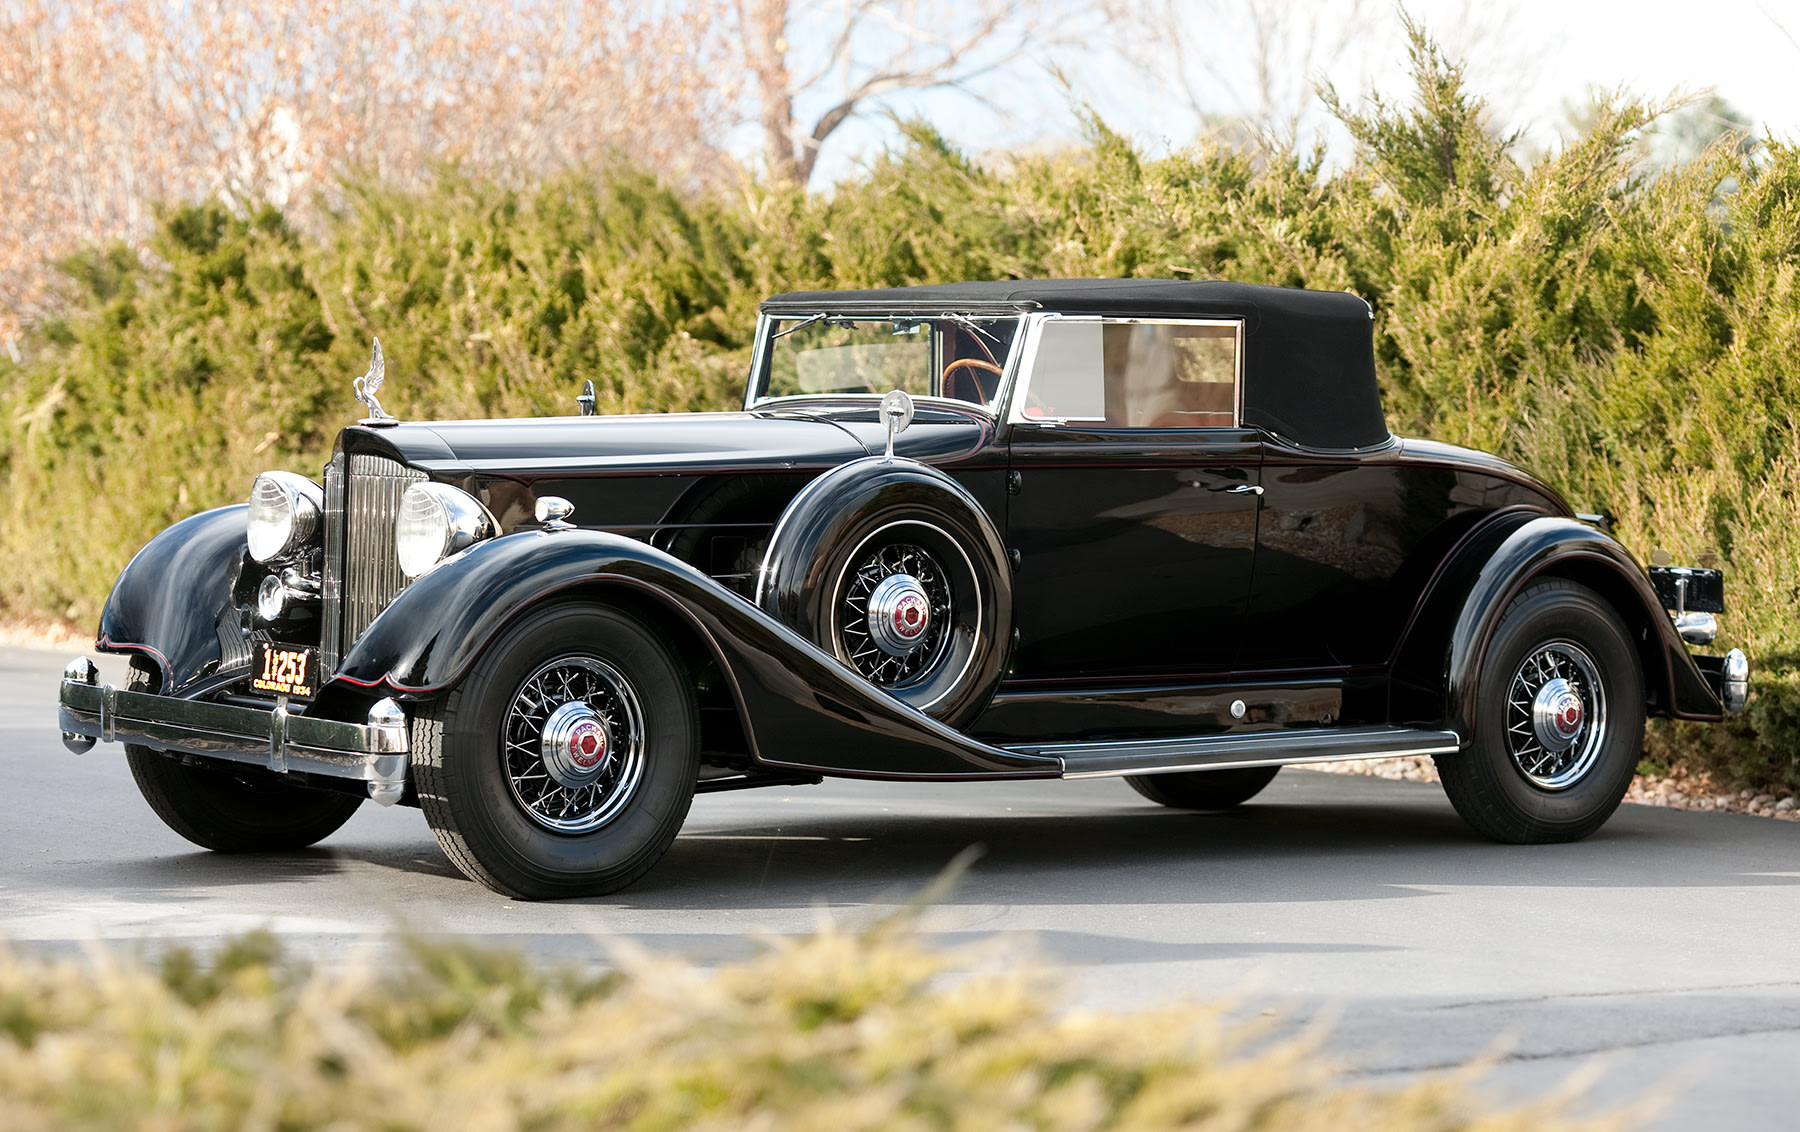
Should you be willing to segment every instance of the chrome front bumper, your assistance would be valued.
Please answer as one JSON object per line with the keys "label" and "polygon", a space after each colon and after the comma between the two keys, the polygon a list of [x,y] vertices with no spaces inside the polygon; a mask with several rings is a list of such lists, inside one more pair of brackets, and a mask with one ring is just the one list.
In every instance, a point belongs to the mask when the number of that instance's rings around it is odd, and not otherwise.
{"label": "chrome front bumper", "polygon": [[78,754],[91,750],[97,740],[130,742],[159,750],[258,766],[280,773],[299,772],[366,782],[369,796],[381,805],[393,805],[404,792],[410,752],[405,713],[395,701],[385,698],[371,707],[366,725],[289,714],[283,700],[272,710],[202,702],[122,690],[98,683],[98,670],[85,656],[68,664],[60,688],[59,722],[65,747]]}

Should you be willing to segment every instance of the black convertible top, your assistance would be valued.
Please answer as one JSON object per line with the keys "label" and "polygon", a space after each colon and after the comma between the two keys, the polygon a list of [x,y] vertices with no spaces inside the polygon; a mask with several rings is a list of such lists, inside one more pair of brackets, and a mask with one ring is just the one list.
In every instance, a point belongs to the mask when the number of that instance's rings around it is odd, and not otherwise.
{"label": "black convertible top", "polygon": [[762,304],[766,311],[937,309],[969,311],[998,308],[1050,311],[1067,314],[1242,318],[1245,328],[1244,423],[1308,447],[1335,449],[1365,448],[1387,443],[1390,437],[1382,411],[1373,360],[1372,316],[1366,301],[1352,294],[1214,281],[1145,279],[1066,279],[952,283],[868,290],[794,292],[773,296]]}

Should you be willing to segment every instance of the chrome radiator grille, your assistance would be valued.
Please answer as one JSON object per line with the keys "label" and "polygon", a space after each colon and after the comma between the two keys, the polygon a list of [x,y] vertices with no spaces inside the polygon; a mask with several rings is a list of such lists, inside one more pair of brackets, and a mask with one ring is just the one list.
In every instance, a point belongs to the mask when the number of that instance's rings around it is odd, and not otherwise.
{"label": "chrome radiator grille", "polygon": [[323,573],[321,659],[325,672],[335,671],[344,653],[407,583],[398,565],[394,542],[394,526],[403,494],[409,486],[426,478],[423,474],[384,457],[357,454],[346,457],[339,452],[327,467],[325,489],[325,549]]}

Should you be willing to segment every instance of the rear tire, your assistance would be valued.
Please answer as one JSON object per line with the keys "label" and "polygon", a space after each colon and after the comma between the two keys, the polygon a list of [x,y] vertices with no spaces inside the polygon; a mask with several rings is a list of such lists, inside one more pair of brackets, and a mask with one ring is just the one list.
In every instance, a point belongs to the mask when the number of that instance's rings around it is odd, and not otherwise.
{"label": "rear tire", "polygon": [[1280,767],[1270,766],[1132,776],[1126,776],[1126,783],[1135,791],[1151,801],[1173,808],[1206,811],[1228,810],[1242,804],[1263,790],[1278,774]]}
{"label": "rear tire", "polygon": [[[187,763],[180,757],[129,743],[125,747],[127,761],[141,794],[160,819],[173,831],[200,847],[222,853],[292,851],[309,847],[338,830],[355,813],[362,800],[355,795],[304,788],[273,772],[249,766],[243,768]],[[158,675],[134,661],[128,678],[128,690],[155,692]]]}
{"label": "rear tire", "polygon": [[521,899],[550,899],[614,893],[637,880],[665,853],[686,818],[699,770],[699,724],[693,692],[673,652],[646,624],[616,609],[558,604],[529,615],[489,647],[456,692],[421,709],[413,718],[413,774],[420,805],[441,847],[461,872],[499,893]]}
{"label": "rear tire", "polygon": [[1445,791],[1460,816],[1479,832],[1498,841],[1517,844],[1565,842],[1583,839],[1604,824],[1622,801],[1640,759],[1645,721],[1645,684],[1637,651],[1614,610],[1596,592],[1568,580],[1551,579],[1529,587],[1507,609],[1489,644],[1477,693],[1475,733],[1470,747],[1436,760]]}

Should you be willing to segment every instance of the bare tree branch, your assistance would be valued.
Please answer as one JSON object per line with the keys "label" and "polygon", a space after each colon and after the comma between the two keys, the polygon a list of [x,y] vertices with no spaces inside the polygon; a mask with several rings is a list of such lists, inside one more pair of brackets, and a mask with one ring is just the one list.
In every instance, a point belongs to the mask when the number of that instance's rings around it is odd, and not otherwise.
{"label": "bare tree branch", "polygon": [[[1032,43],[1030,16],[1039,10],[1039,0],[841,0],[736,0],[747,66],[758,87],[757,120],[763,133],[765,166],[772,177],[803,185],[810,180],[823,144],[833,133],[870,103],[898,90],[955,89],[973,93],[970,83],[1023,59]],[[824,98],[826,106],[806,123],[797,106]],[[806,36],[828,28],[813,47]],[[796,66],[799,58],[817,59],[811,67]],[[837,90],[829,95],[825,89],[835,74]]]}

